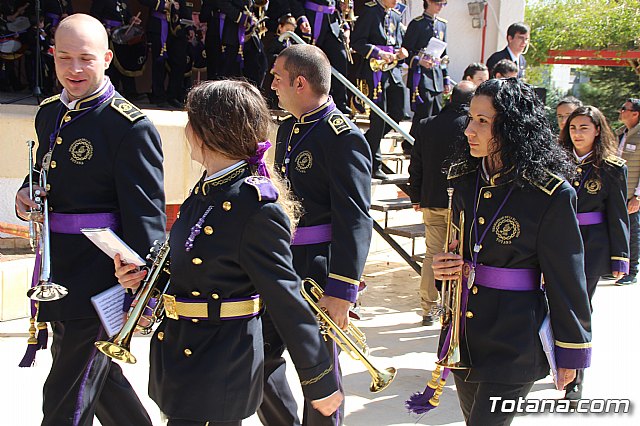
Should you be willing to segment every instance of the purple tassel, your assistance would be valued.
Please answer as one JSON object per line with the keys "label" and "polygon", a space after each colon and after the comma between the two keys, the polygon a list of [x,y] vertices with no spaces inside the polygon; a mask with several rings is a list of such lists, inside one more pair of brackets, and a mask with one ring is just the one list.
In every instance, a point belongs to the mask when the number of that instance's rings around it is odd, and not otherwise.
{"label": "purple tassel", "polygon": [[19,367],[32,367],[35,363],[35,359],[38,348],[37,342],[32,344],[30,343],[28,346],[24,356],[19,364]]}
{"label": "purple tassel", "polygon": [[429,402],[434,395],[436,389],[427,386],[422,393],[416,393],[411,396],[405,403],[406,408],[411,412],[417,414],[423,414],[431,410],[436,407]]}
{"label": "purple tassel", "polygon": [[38,325],[37,344],[37,350],[43,349],[47,349],[48,341],[48,331],[46,323],[39,323]]}

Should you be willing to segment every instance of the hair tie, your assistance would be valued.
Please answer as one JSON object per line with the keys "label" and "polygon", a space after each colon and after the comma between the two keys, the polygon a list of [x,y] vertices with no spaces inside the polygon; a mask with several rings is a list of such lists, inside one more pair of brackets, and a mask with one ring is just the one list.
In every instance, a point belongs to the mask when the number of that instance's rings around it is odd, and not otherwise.
{"label": "hair tie", "polygon": [[257,143],[257,147],[255,155],[254,155],[247,160],[250,165],[256,165],[258,174],[265,177],[270,177],[269,173],[264,160],[264,156],[267,150],[272,146],[269,140],[265,140],[265,141]]}

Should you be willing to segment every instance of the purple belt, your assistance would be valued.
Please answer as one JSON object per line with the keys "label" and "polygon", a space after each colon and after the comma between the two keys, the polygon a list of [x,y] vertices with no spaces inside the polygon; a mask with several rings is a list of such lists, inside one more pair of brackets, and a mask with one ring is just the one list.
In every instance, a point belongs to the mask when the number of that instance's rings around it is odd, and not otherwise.
{"label": "purple belt", "polygon": [[316,45],[315,44],[320,34],[321,27],[323,19],[325,14],[330,15],[334,13],[336,9],[335,6],[320,5],[310,1],[305,1],[304,7],[309,10],[316,12],[314,20],[312,40],[312,44]]}
{"label": "purple belt", "polygon": [[580,226],[593,225],[602,223],[605,221],[605,217],[604,212],[588,212],[584,213],[578,213],[577,216],[578,222]]}
{"label": "purple belt", "polygon": [[305,227],[298,227],[292,236],[291,244],[296,246],[316,244],[328,242],[332,241],[332,228],[331,224],[320,225]]}
{"label": "purple belt", "polygon": [[106,27],[110,29],[116,27],[123,25],[124,24],[120,21],[112,20],[108,19],[104,19],[103,22],[103,23]]}
{"label": "purple belt", "polygon": [[[484,265],[476,265],[475,272],[476,274],[474,283],[484,287],[501,290],[516,291],[526,291],[539,290],[541,287],[541,272],[537,269],[526,269],[504,268],[493,267]],[[462,270],[465,271],[470,262],[465,261],[465,268]]]}
{"label": "purple belt", "polygon": [[119,216],[113,213],[99,213],[77,214],[49,213],[49,221],[50,231],[54,233],[67,234],[81,234],[81,229],[86,228],[110,228],[115,231],[119,226]]}
{"label": "purple belt", "polygon": [[155,18],[160,20],[161,26],[161,51],[160,56],[166,58],[167,56],[166,48],[166,44],[168,36],[168,23],[166,14],[162,12],[153,12],[152,15]]}

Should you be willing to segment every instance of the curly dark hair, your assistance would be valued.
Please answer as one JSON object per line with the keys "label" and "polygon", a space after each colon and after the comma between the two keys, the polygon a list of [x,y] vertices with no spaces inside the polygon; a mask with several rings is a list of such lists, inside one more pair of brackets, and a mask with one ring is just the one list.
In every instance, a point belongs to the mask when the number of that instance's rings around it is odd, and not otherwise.
{"label": "curly dark hair", "polygon": [[[543,105],[531,86],[515,78],[507,79],[489,79],[477,87],[474,97],[483,96],[489,97],[496,112],[492,126],[492,134],[494,139],[495,153],[500,159],[500,170],[494,171],[502,174],[514,172],[517,185],[523,186],[526,180],[538,181],[544,179],[546,171],[556,174],[566,179],[572,178],[575,172],[567,152],[557,144],[546,115]],[[479,163],[481,159],[474,159],[467,148],[460,159]]]}
{"label": "curly dark hair", "polygon": [[606,119],[602,113],[598,108],[591,106],[581,106],[572,112],[568,118],[559,138],[559,142],[570,154],[573,149],[573,145],[570,134],[570,125],[572,120],[579,116],[587,116],[599,132],[594,141],[592,158],[595,166],[601,167],[604,160],[608,156],[616,153],[617,145],[617,141]]}

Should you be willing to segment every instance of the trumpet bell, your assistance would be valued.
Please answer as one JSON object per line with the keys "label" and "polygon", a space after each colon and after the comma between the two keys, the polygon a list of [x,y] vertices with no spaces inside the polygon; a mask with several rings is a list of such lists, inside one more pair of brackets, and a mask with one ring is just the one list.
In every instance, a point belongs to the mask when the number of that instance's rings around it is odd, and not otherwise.
{"label": "trumpet bell", "polygon": [[371,58],[369,62],[371,70],[375,72],[381,71],[384,72],[389,71],[395,67],[399,61],[395,60],[394,61],[389,63],[382,59]]}
{"label": "trumpet bell", "polygon": [[370,386],[370,390],[373,394],[381,391],[388,387],[394,379],[398,371],[393,367],[389,367],[378,372],[377,376],[373,378],[372,382]]}
{"label": "trumpet bell", "polygon": [[125,362],[131,364],[135,364],[137,361],[134,355],[126,348],[115,343],[107,341],[98,341],[94,343],[97,348],[103,353],[108,356],[119,361]]}
{"label": "trumpet bell", "polygon": [[68,294],[68,290],[63,286],[53,283],[47,283],[45,284],[40,284],[31,288],[27,292],[27,296],[32,300],[45,302],[58,300],[64,298]]}

